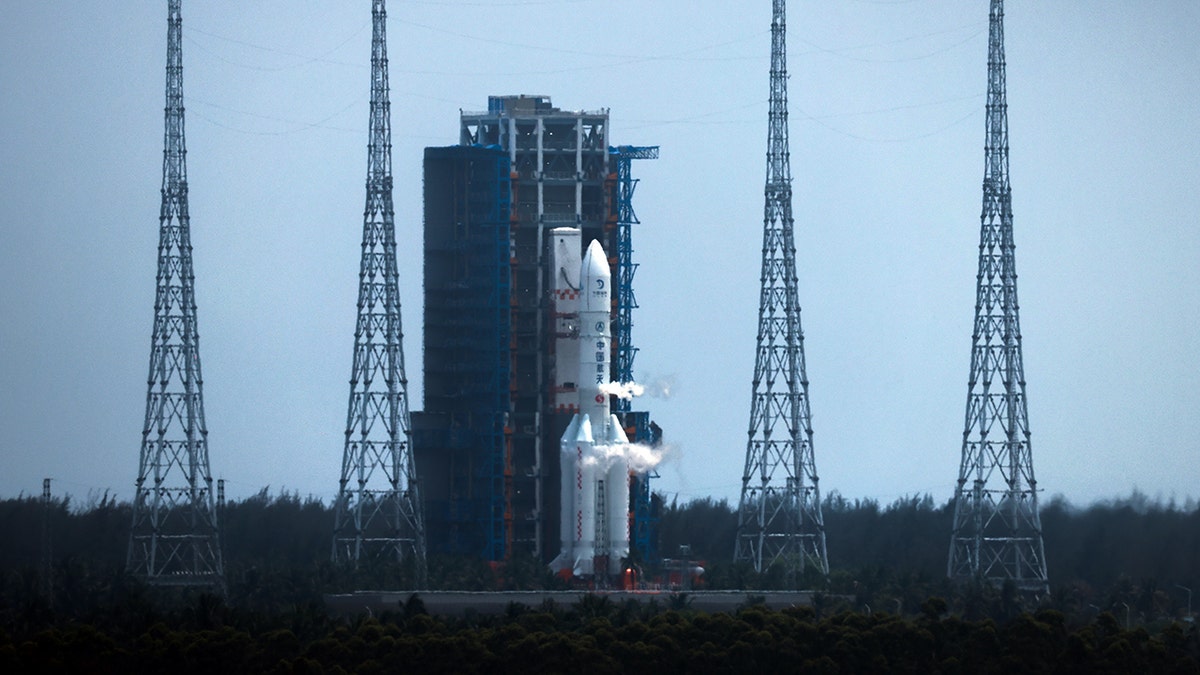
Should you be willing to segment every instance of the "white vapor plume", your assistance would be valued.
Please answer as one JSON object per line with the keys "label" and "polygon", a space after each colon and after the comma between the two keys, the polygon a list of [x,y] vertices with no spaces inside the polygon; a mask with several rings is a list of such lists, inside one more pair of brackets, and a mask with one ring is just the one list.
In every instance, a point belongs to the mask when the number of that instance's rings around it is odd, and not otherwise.
{"label": "white vapor plume", "polygon": [[610,382],[599,386],[600,392],[625,400],[630,400],[635,397],[646,395],[654,398],[663,399],[670,398],[676,385],[676,377],[672,375],[653,378],[648,384],[642,384],[635,382]]}
{"label": "white vapor plume", "polygon": [[599,385],[599,390],[605,394],[612,395],[624,400],[629,400],[644,393],[645,389],[642,385],[632,382],[621,383],[617,382],[611,382]]}
{"label": "white vapor plume", "polygon": [[661,376],[650,378],[644,386],[644,391],[645,395],[658,399],[669,399],[672,395],[677,383],[675,374]]}
{"label": "white vapor plume", "polygon": [[624,461],[628,462],[630,470],[639,473],[648,471],[659,465],[672,452],[672,446],[664,445],[654,446],[638,443],[625,443],[623,444],[599,445],[593,447],[593,454],[584,458],[584,464],[590,466],[597,466],[606,471],[617,461]]}

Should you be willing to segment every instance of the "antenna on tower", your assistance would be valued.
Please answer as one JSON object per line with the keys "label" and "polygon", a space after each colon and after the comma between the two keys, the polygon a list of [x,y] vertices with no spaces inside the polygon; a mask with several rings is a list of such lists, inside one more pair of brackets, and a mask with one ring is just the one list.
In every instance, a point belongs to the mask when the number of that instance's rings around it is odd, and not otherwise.
{"label": "antenna on tower", "polygon": [[789,587],[794,587],[798,579],[810,566],[824,576],[828,574],[825,533],[813,450],[811,421],[796,276],[788,131],[785,0],[773,0],[769,123],[760,304],[752,402],[739,511],[734,560],[750,562],[759,573],[775,565],[783,565]]}
{"label": "antenna on tower", "polygon": [[53,606],[53,579],[51,521],[53,503],[51,495],[51,478],[43,478],[42,509],[41,573],[40,575],[41,593],[48,606]]}
{"label": "antenna on tower", "polygon": [[336,562],[358,563],[371,557],[415,558],[417,586],[424,582],[426,544],[422,510],[412,452],[411,427],[403,353],[392,187],[390,113],[386,45],[386,12],[384,0],[372,0],[373,25],[369,145],[358,310],[344,451],[336,508],[332,558]]}
{"label": "antenna on tower", "polygon": [[1045,591],[1048,585],[1028,425],[1017,292],[1010,188],[1003,20],[1003,0],[991,0],[990,17],[985,162],[974,331],[961,462],[955,494],[955,510],[948,565],[948,577],[961,580],[986,580],[996,584],[1012,580],[1020,590]]}
{"label": "antenna on tower", "polygon": [[203,397],[188,208],[181,47],[181,0],[169,0],[164,152],[155,313],[149,369],[147,398],[127,565],[128,571],[156,585],[207,586],[220,593],[224,590],[223,569],[208,452]]}

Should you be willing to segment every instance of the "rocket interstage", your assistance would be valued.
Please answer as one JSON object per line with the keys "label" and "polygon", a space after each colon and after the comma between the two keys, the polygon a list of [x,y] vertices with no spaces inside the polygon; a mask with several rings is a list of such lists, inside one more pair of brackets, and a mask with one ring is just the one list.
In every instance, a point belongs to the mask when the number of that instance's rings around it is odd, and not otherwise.
{"label": "rocket interstage", "polygon": [[[558,287],[576,277],[579,281],[574,300],[578,318],[578,334],[563,338],[575,340],[578,354],[578,370],[575,383],[578,407],[561,440],[561,491],[560,532],[563,550],[550,566],[557,572],[569,569],[577,577],[601,572],[620,574],[622,560],[629,555],[629,462],[623,450],[630,443],[616,416],[611,413],[609,400],[611,339],[611,272],[605,252],[598,241],[592,241],[583,256],[577,277],[565,268],[556,270],[556,311],[560,316],[570,314],[572,298]],[[555,229],[556,242],[568,246],[572,236],[569,231]],[[607,560],[606,570],[595,570],[596,559]],[[569,255],[561,256],[565,264],[572,262]],[[574,231],[574,241],[578,243],[578,231]]]}

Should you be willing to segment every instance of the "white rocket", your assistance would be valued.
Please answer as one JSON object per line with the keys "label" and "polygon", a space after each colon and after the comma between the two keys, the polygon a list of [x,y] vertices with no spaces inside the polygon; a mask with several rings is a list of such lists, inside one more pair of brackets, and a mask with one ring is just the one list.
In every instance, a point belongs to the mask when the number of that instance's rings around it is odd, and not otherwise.
{"label": "white rocket", "polygon": [[[622,559],[629,555],[629,463],[627,457],[628,439],[616,416],[610,413],[609,385],[611,345],[610,326],[611,296],[611,273],[604,250],[598,241],[592,241],[582,259],[577,287],[573,288],[569,264],[557,270],[559,278],[555,279],[556,305],[560,316],[569,315],[570,301],[578,299],[578,332],[560,333],[560,342],[576,342],[578,358],[578,371],[574,383],[578,398],[578,409],[561,439],[561,493],[560,530],[563,551],[550,565],[557,572],[570,569],[575,576],[587,576],[601,571],[594,568],[596,559],[606,559],[608,574],[620,574]],[[563,251],[552,251],[552,258],[564,257],[570,262],[571,243],[578,252],[579,231],[556,229],[553,234]],[[575,349],[558,349],[560,364],[558,379],[565,382],[570,365],[561,361],[565,354],[573,354]]]}

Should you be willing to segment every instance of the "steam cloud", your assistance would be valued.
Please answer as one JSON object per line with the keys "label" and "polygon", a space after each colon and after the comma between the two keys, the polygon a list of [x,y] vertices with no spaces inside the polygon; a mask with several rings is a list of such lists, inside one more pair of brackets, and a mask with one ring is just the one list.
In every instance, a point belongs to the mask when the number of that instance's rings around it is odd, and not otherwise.
{"label": "steam cloud", "polygon": [[663,399],[669,399],[676,384],[676,378],[672,375],[656,378],[647,384],[641,384],[634,382],[610,382],[599,386],[600,392],[625,400],[630,400],[635,397],[646,395],[656,398]]}
{"label": "steam cloud", "polygon": [[605,384],[600,384],[599,389],[602,393],[615,396],[623,400],[629,400],[644,393],[645,387],[639,384],[632,382],[623,383],[617,382],[610,382]]}
{"label": "steam cloud", "polygon": [[606,471],[617,461],[624,461],[628,462],[630,470],[639,473],[648,471],[656,467],[670,455],[673,449],[670,445],[662,445],[655,447],[638,443],[627,443],[623,444],[601,445],[593,446],[593,455],[584,458],[584,464],[590,466],[597,466]]}
{"label": "steam cloud", "polygon": [[674,389],[676,385],[676,378],[674,374],[653,378],[649,383],[645,385],[645,394],[651,397],[661,399],[669,399],[672,395]]}
{"label": "steam cloud", "polygon": [[[654,446],[638,443],[625,443],[623,444],[601,445],[594,446],[592,455],[584,458],[584,463],[589,466],[598,466],[606,471],[617,461],[624,461],[628,463],[630,470],[640,473],[648,471],[656,467],[675,451],[673,446],[662,444]],[[634,382],[611,382],[599,385],[599,392],[625,400],[631,400],[635,397],[646,395],[662,399],[669,398],[675,385],[675,376],[659,377],[644,385]]]}

